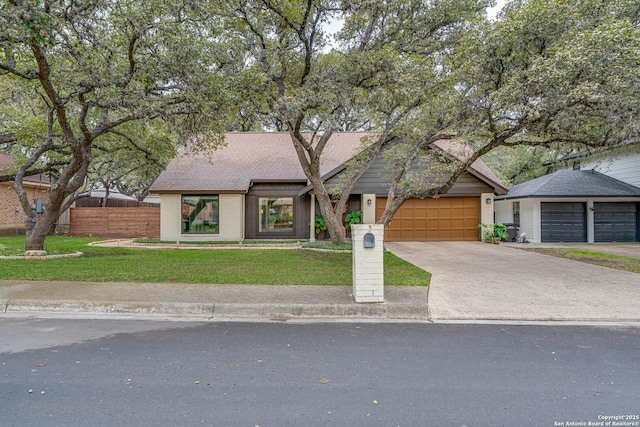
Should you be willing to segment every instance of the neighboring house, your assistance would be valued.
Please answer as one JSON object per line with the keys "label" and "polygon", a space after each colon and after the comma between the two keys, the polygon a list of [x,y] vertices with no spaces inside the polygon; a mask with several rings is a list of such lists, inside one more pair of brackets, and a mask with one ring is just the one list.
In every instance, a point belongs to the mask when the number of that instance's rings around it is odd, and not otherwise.
{"label": "neighboring house", "polygon": [[117,207],[124,206],[128,203],[135,205],[139,203],[135,197],[128,196],[119,192],[118,190],[114,189],[109,190],[107,201],[104,200],[107,193],[103,187],[98,189],[92,190],[88,193],[83,193],[79,196],[84,196],[75,201],[73,207]]}
{"label": "neighboring house", "polygon": [[593,169],[597,171],[640,188],[640,143],[627,145],[625,149],[619,149],[613,152],[609,151],[596,155],[575,160],[573,164],[573,168],[579,168],[585,170],[589,170]]}
{"label": "neighboring house", "polygon": [[495,205],[496,222],[514,223],[530,242],[631,242],[640,241],[640,188],[594,170],[576,170],[561,170],[512,187],[506,196],[497,198]]}
{"label": "neighboring house", "polygon": [[[182,151],[151,186],[150,192],[161,196],[161,239],[168,241],[240,241],[246,239],[315,239],[314,216],[319,210],[311,187],[301,168],[289,133],[228,133],[225,138],[225,145],[208,154],[194,155]],[[407,200],[386,230],[386,238],[392,240],[480,240],[478,223],[493,220],[493,194],[505,194],[506,190],[498,179],[482,161],[478,161],[460,177],[448,194],[435,198]],[[388,187],[387,172],[383,167],[384,160],[380,159],[356,184],[349,201],[349,211],[363,211],[364,223],[373,223],[383,211]],[[345,168],[345,164],[363,148],[361,140],[366,134],[358,132],[334,133],[322,155],[321,172],[328,186],[334,185]]]}
{"label": "neighboring house", "polygon": [[[25,218],[20,202],[14,188],[14,181],[0,182],[0,235],[13,235],[24,234],[25,226],[24,222]],[[32,204],[37,198],[48,202],[48,193],[51,185],[51,181],[47,176],[40,174],[24,177],[23,186]],[[0,175],[15,172],[15,167],[11,155],[0,152]]]}

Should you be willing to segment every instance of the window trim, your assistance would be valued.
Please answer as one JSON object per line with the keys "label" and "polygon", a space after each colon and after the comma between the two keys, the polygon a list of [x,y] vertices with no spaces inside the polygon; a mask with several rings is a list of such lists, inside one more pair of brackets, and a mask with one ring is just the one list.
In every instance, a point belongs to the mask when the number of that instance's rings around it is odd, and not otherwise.
{"label": "window trim", "polygon": [[[294,236],[296,232],[296,197],[292,195],[262,195],[257,197],[257,224],[256,233],[260,236],[272,236],[276,237],[289,236]],[[291,212],[291,227],[279,230],[275,229],[271,230],[262,228],[262,215],[261,210],[263,206],[262,204],[264,200],[271,200],[275,201],[279,199],[286,199],[290,200]]]}
{"label": "window trim", "polygon": [[513,222],[516,227],[520,227],[520,223],[521,217],[520,219],[521,214],[520,207],[520,202],[515,200],[512,204]]}
{"label": "window trim", "polygon": [[[220,194],[181,194],[180,217],[180,233],[184,236],[207,235],[220,235]],[[207,224],[207,220],[203,220],[202,230],[198,231],[199,230],[192,231],[189,229],[185,230],[185,221],[188,225],[189,221],[185,219],[185,214],[184,212],[185,200],[189,198],[198,198],[198,205],[200,198],[206,198],[210,199],[209,201],[217,200],[215,213],[212,209],[211,216],[212,224]],[[215,228],[204,228],[215,225]],[[195,217],[191,224],[196,221]]]}

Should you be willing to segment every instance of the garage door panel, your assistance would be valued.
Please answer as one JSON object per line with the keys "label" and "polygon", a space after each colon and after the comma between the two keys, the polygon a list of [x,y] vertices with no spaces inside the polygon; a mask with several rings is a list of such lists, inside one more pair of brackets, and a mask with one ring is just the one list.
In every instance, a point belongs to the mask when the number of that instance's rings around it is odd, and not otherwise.
{"label": "garage door panel", "polygon": [[[412,199],[406,201],[396,214],[390,225],[385,228],[385,240],[448,241],[455,241],[462,240],[475,241],[479,240],[479,232],[477,226],[479,219],[479,198],[474,197],[466,198]],[[377,218],[381,215],[387,200],[381,197],[377,203]]]}
{"label": "garage door panel", "polygon": [[638,204],[631,202],[598,202],[594,204],[594,242],[632,242],[638,240]]}
{"label": "garage door panel", "polygon": [[541,216],[542,242],[586,242],[586,214],[585,203],[569,202],[543,202],[541,205]]}
{"label": "garage door panel", "polygon": [[401,223],[401,227],[404,229],[414,229],[414,221],[411,219],[403,219]]}
{"label": "garage door panel", "polygon": [[427,227],[427,220],[423,218],[419,218],[421,219],[415,219],[414,222],[414,227],[417,229],[426,229]]}

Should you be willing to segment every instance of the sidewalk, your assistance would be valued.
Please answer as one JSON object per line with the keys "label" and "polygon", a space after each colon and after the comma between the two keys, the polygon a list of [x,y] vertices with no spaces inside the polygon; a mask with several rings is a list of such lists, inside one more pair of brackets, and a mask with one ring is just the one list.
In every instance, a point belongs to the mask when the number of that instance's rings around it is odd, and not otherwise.
{"label": "sidewalk", "polygon": [[312,318],[321,319],[384,320],[396,319],[429,320],[427,301],[428,287],[385,287],[385,302],[381,304],[355,304],[350,286],[206,285],[202,284],[158,283],[70,282],[59,281],[45,282],[17,280],[0,280],[0,317],[14,315],[75,315],[88,317],[110,315],[176,318],[183,317],[206,320],[243,319],[283,320]]}

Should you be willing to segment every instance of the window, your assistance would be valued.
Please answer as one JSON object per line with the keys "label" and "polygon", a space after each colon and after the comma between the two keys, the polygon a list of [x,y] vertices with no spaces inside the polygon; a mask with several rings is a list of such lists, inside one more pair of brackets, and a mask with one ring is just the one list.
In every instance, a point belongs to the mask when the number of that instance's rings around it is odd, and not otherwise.
{"label": "window", "polygon": [[182,196],[182,234],[219,234],[219,225],[218,221],[219,215],[219,195],[207,195],[205,196]]}
{"label": "window", "polygon": [[513,202],[513,221],[515,226],[518,227],[520,226],[520,202]]}
{"label": "window", "polygon": [[293,197],[280,197],[278,198],[259,198],[259,227],[258,232],[263,233],[283,233],[281,232],[291,233],[294,231],[293,210]]}

